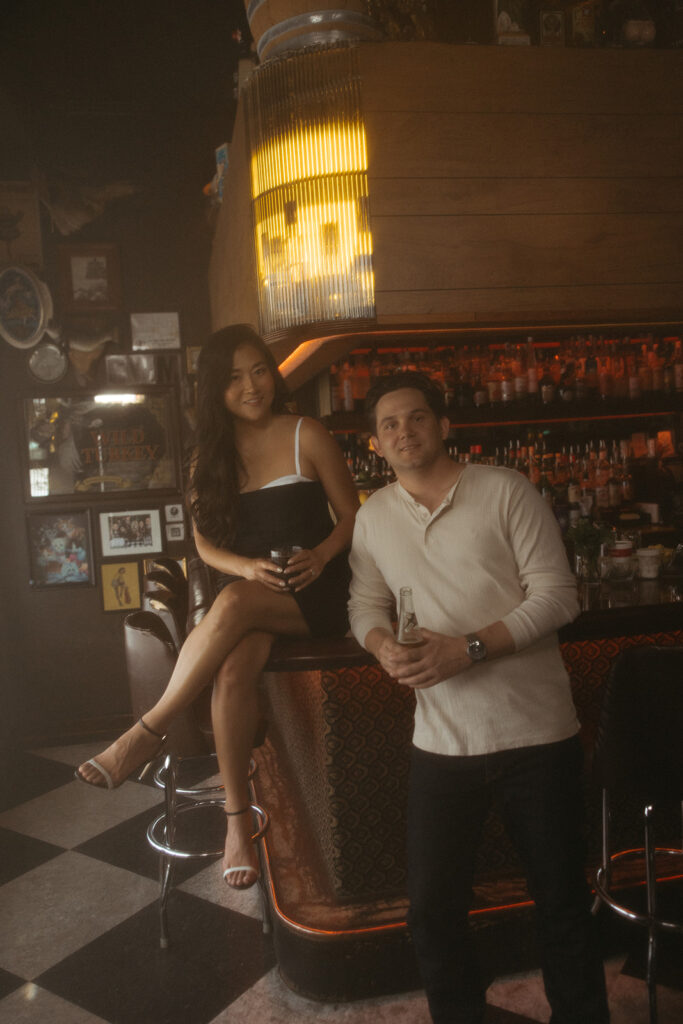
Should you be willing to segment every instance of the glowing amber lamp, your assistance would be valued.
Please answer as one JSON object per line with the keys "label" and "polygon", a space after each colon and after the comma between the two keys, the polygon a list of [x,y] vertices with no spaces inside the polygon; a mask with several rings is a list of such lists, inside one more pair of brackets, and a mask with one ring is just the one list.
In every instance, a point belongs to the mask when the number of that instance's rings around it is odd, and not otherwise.
{"label": "glowing amber lamp", "polygon": [[307,125],[272,136],[252,151],[251,174],[257,266],[263,330],[265,334],[300,324],[341,319],[366,319],[374,316],[374,280],[372,268],[372,244],[368,214],[367,154],[365,128],[359,119]]}

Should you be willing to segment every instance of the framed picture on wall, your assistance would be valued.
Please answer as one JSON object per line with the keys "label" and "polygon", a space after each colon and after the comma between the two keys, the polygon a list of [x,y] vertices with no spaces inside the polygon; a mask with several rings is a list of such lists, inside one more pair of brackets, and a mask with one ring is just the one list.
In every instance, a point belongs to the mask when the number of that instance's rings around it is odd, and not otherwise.
{"label": "framed picture on wall", "polygon": [[102,552],[104,558],[125,555],[141,555],[161,552],[163,547],[159,511],[155,509],[140,509],[132,511],[113,511],[100,513],[99,517]]}
{"label": "framed picture on wall", "polygon": [[564,46],[565,42],[565,26],[564,11],[560,9],[555,10],[541,10],[539,13],[539,39],[540,45],[560,46]]}
{"label": "framed picture on wall", "polygon": [[93,585],[95,581],[93,559],[93,549],[89,509],[56,510],[28,514],[27,520],[30,566],[30,584],[35,587],[46,587],[70,585]]}
{"label": "framed picture on wall", "polygon": [[188,375],[196,375],[199,356],[201,350],[201,346],[191,346],[186,349],[186,367]]}
{"label": "framed picture on wall", "polygon": [[98,244],[73,244],[59,246],[58,265],[62,311],[72,313],[84,313],[119,309],[121,305],[121,283],[118,248],[115,244],[102,243]]}
{"label": "framed picture on wall", "polygon": [[129,561],[118,563],[107,563],[102,566],[101,579],[103,610],[107,612],[112,611],[122,611],[127,612],[140,608],[141,602],[139,579],[139,564],[135,561]]}
{"label": "framed picture on wall", "polygon": [[183,522],[173,522],[171,523],[167,523],[165,529],[167,542],[179,542],[185,540],[185,526]]}
{"label": "framed picture on wall", "polygon": [[131,342],[133,350],[180,349],[181,343],[179,317],[178,312],[169,312],[165,313],[134,313],[130,314],[131,328]]}
{"label": "framed picture on wall", "polygon": [[159,388],[142,391],[139,386],[129,391],[71,393],[67,392],[22,399],[26,433],[27,499],[79,494],[106,496],[119,492],[178,491],[179,474],[176,437],[176,412],[171,388]]}

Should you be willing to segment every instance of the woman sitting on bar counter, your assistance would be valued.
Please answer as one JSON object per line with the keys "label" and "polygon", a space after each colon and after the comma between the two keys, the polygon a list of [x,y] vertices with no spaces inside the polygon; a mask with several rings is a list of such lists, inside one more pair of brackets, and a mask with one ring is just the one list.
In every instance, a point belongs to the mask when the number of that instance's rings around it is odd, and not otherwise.
{"label": "woman sitting on bar counter", "polygon": [[[202,348],[198,364],[197,441],[191,465],[191,506],[197,550],[202,559],[219,572],[219,593],[207,615],[186,639],[164,695],[143,717],[100,755],[77,769],[79,780],[103,789],[113,789],[161,751],[168,724],[213,681],[212,724],[225,795],[228,826],[223,864],[225,880],[235,888],[249,888],[258,878],[258,861],[251,837],[247,772],[258,719],[256,684],[276,636],[339,636],[347,633],[348,550],[359,500],[340,449],[322,425],[306,417],[298,418],[286,412],[286,388],[271,352],[256,333],[244,324],[216,331]],[[282,569],[268,553],[283,545],[300,546]],[[334,511],[336,526],[329,515],[328,503]]]}

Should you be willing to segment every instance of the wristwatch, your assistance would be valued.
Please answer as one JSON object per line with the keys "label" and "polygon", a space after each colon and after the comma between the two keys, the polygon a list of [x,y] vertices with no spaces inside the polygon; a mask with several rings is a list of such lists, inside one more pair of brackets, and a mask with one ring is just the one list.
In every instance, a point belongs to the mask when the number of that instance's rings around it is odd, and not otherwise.
{"label": "wristwatch", "polygon": [[487,648],[481,639],[474,632],[465,636],[467,643],[466,653],[473,662],[477,662],[485,660],[488,654]]}

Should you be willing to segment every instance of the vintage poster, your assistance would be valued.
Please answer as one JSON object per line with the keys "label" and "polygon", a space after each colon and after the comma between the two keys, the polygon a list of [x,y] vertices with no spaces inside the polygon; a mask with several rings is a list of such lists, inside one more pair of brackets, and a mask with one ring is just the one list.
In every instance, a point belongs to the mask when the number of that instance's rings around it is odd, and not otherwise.
{"label": "vintage poster", "polygon": [[171,391],[155,394],[108,394],[31,398],[24,400],[28,439],[29,494],[31,498],[78,493],[103,493],[177,488],[178,482],[171,421]]}

